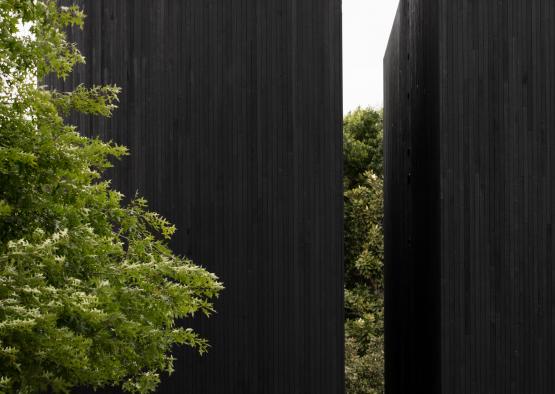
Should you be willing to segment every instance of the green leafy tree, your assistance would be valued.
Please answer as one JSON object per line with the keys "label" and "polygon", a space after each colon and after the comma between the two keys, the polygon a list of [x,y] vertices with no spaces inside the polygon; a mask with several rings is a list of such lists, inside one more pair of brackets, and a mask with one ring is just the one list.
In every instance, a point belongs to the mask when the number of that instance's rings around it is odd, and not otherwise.
{"label": "green leafy tree", "polygon": [[73,111],[94,116],[109,116],[116,107],[118,88],[111,86],[80,87],[70,92],[56,92],[35,83],[50,73],[65,78],[75,65],[85,61],[76,47],[66,39],[65,31],[70,25],[83,26],[84,16],[78,6],[60,7],[55,0],[2,0],[0,4],[0,393],[69,392],[73,386],[119,386],[128,391],[144,393],[154,391],[162,373],[172,373],[173,360],[170,351],[174,344],[184,344],[205,352],[208,343],[190,329],[177,326],[175,321],[198,312],[208,315],[213,311],[212,299],[223,289],[216,277],[187,259],[173,254],[166,245],[175,230],[164,218],[148,210],[146,202],[137,197],[128,205],[101,175],[113,159],[127,154],[124,147],[80,135],[74,126],[65,123],[64,118]]}
{"label": "green leafy tree", "polygon": [[346,388],[348,394],[372,394],[383,393],[384,386],[383,317],[383,193],[382,112],[369,108],[363,109],[359,108],[345,117],[344,135],[345,181],[346,190],[345,195],[345,297]]}
{"label": "green leafy tree", "polygon": [[363,183],[366,171],[370,170],[375,174],[379,176],[383,176],[383,150],[382,146],[383,136],[383,111],[370,108],[359,108],[347,114],[344,119],[344,171],[345,189],[347,190]]}

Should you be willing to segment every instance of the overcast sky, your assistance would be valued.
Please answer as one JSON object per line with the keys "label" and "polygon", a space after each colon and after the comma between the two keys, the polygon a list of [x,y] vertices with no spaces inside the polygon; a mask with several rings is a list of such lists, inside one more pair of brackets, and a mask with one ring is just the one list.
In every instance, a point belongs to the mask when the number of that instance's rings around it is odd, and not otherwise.
{"label": "overcast sky", "polygon": [[345,114],[358,106],[366,106],[383,107],[383,57],[399,0],[343,0],[343,58],[344,110]]}

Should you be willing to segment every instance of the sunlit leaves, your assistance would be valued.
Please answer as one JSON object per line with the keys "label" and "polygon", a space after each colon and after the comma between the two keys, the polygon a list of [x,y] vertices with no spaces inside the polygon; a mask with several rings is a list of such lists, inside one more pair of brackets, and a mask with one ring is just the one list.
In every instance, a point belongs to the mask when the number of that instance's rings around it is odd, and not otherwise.
{"label": "sunlit leaves", "polygon": [[[102,178],[103,171],[128,153],[125,147],[80,135],[75,127],[64,122],[67,115],[74,112],[96,116],[110,116],[116,108],[118,88],[114,86],[79,86],[71,92],[58,92],[36,84],[37,80],[51,72],[62,78],[84,59],[74,45],[66,41],[65,30],[68,26],[83,26],[84,16],[78,7],[60,7],[56,1],[6,0],[0,3],[0,393],[69,392],[72,387],[87,385],[95,387],[118,385],[128,391],[146,393],[154,390],[163,373],[173,372],[172,346],[177,343],[193,347],[203,354],[208,348],[207,342],[190,329],[177,326],[175,321],[197,313],[209,315],[214,311],[212,301],[222,288],[216,277],[187,259],[173,254],[166,244],[176,230],[164,217],[148,210],[146,201],[137,196],[128,204],[124,203],[124,196],[111,188],[110,182]],[[29,35],[17,31],[20,26],[27,26]]]}

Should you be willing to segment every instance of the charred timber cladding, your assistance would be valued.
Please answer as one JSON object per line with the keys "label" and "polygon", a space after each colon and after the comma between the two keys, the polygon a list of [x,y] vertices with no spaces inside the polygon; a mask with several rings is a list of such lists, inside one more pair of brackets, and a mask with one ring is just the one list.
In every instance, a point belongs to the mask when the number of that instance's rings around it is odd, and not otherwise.
{"label": "charred timber cladding", "polygon": [[385,83],[385,148],[386,386],[387,394],[403,393],[524,393],[545,394],[555,392],[555,335],[554,318],[555,292],[554,235],[555,191],[555,3],[548,0],[527,1],[405,0],[400,2],[384,61]]}
{"label": "charred timber cladding", "polygon": [[84,133],[95,133],[129,147],[131,153],[110,172],[115,187],[130,196],[137,190],[150,201],[150,206],[175,223],[178,229],[172,246],[176,253],[187,255],[220,277],[226,288],[216,305],[217,314],[213,318],[185,321],[211,342],[209,353],[201,357],[189,350],[176,350],[176,372],[170,377],[162,377],[161,393],[245,394],[344,393],[343,383],[342,114],[341,0],[266,1],[256,0],[89,0],[81,2],[87,15],[84,32],[76,29],[70,33],[88,59],[68,80],[57,85],[66,89],[79,83],[92,84],[114,83],[123,89],[118,109],[109,121],[81,117],[74,120]]}

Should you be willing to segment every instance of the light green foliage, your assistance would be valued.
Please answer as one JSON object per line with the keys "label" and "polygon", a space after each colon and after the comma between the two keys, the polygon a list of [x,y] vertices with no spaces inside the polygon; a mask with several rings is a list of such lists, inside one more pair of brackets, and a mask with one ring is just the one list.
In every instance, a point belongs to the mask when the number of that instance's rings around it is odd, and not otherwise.
{"label": "light green foliage", "polygon": [[383,214],[382,113],[371,109],[357,109],[354,113],[348,114],[345,119],[344,137],[345,143],[345,264],[345,302],[346,380],[347,394],[368,394],[383,393],[384,380],[383,373],[383,234],[382,226]]}
{"label": "light green foliage", "polygon": [[[76,7],[59,7],[55,0],[2,0],[0,4],[0,393],[68,392],[74,386],[122,386],[126,391],[146,393],[154,390],[163,372],[172,373],[173,360],[170,351],[173,344],[184,344],[205,352],[208,344],[191,330],[175,326],[176,320],[198,312],[208,315],[214,310],[211,301],[223,288],[215,276],[185,258],[174,255],[165,244],[176,229],[163,218],[148,210],[145,200],[137,197],[129,204],[122,203],[123,196],[100,177],[112,159],[128,154],[124,147],[80,135],[74,127],[64,123],[63,116],[73,112],[109,117],[116,104],[118,89],[112,86],[90,87],[80,86],[72,92],[55,92],[34,83],[51,73],[66,77],[75,64],[85,61],[74,45],[67,42],[64,31],[69,25],[83,26],[84,14]],[[23,24],[30,27],[30,35],[20,35],[17,28]]]}

